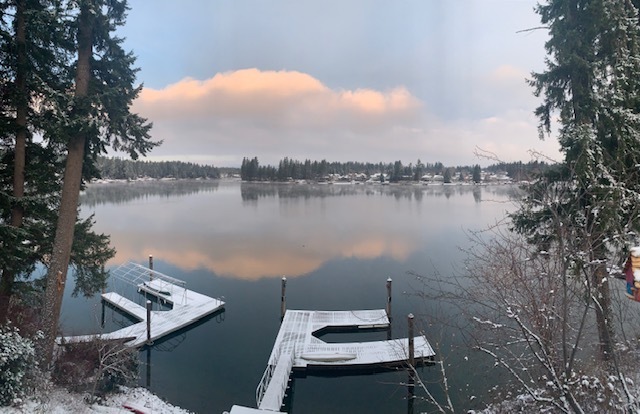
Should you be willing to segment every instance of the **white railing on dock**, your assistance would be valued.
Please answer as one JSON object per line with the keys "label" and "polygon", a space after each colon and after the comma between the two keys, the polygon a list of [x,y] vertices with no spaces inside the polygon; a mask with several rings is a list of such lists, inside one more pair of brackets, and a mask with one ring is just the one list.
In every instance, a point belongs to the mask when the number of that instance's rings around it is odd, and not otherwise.
{"label": "white railing on dock", "polygon": [[[119,266],[110,272],[110,276],[111,280],[120,282],[126,285],[135,287],[138,291],[142,290],[155,296],[162,300],[169,301],[175,305],[185,304],[187,302],[186,291],[186,282],[182,280],[169,276],[154,270],[133,262],[128,262]],[[167,288],[169,295],[163,295],[161,292]],[[117,288],[113,285],[112,288]]]}
{"label": "white railing on dock", "polygon": [[[271,409],[275,409],[279,410],[287,390],[289,378],[293,367],[295,354],[287,352],[279,355],[276,359],[275,363],[268,365],[256,390],[256,398],[257,406],[261,409],[265,397],[268,392],[271,397],[267,403]],[[272,380],[276,371],[278,374],[274,384]]]}
{"label": "white railing on dock", "polygon": [[275,365],[268,365],[264,372],[259,384],[256,390],[256,405],[259,407],[261,403],[264,396],[266,390],[271,380],[273,373],[275,369]]}

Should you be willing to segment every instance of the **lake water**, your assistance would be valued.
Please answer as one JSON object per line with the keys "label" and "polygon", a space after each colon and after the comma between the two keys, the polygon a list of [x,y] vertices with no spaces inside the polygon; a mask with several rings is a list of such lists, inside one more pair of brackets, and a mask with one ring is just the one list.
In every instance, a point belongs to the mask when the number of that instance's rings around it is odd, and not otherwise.
{"label": "lake water", "polygon": [[[495,375],[462,344],[456,331],[439,325],[433,313],[447,311],[437,303],[427,303],[412,295],[421,284],[407,272],[448,276],[463,259],[460,247],[467,245],[467,231],[481,229],[503,217],[517,193],[515,186],[320,185],[244,183],[236,181],[174,181],[170,182],[93,184],[83,193],[81,215],[95,214],[96,230],[110,235],[117,254],[110,267],[131,261],[147,265],[148,256],[153,254],[155,270],[186,281],[189,289],[226,300],[226,311],[141,353],[141,383],[172,403],[199,413],[220,413],[235,404],[255,407],[255,390],[266,366],[279,327],[281,278],[287,276],[287,307],[291,309],[341,310],[385,308],[387,277],[393,278],[393,338],[407,336],[407,314],[416,313],[419,327],[444,357],[457,410],[481,406],[488,387],[495,382]],[[366,375],[295,378],[290,408],[291,413],[407,413],[406,371],[397,371]],[[60,320],[66,335],[100,332],[101,307],[99,298],[71,298],[69,282]],[[328,341],[360,341],[386,339],[386,332],[359,334],[332,334],[322,337]],[[436,367],[418,369],[433,393],[441,396]],[[114,329],[127,320],[112,310],[105,311],[106,329]],[[430,411],[432,407],[421,399],[425,395],[417,390],[414,412]]]}

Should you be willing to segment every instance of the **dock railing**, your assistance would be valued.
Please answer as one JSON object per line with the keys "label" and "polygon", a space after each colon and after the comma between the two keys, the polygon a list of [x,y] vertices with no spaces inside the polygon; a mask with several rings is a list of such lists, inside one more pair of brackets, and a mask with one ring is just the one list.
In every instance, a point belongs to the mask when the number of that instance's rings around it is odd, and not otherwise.
{"label": "dock railing", "polygon": [[[166,299],[175,305],[183,305],[187,302],[186,293],[186,282],[169,276],[154,270],[133,262],[126,262],[110,272],[111,279],[116,282],[122,284],[118,289],[114,286],[111,287],[122,291],[126,291],[126,286],[134,286],[138,291],[143,290],[162,299]],[[167,290],[171,295],[163,295],[157,290]],[[136,298],[131,297],[130,299],[135,301]]]}
{"label": "dock railing", "polygon": [[283,354],[282,353],[277,356],[273,364],[269,364],[266,369],[256,390],[256,399],[257,407],[260,408],[267,391],[271,385],[271,381],[277,369],[287,378],[280,378],[280,384],[273,384],[280,387],[278,389],[270,392],[277,392],[277,398],[280,404],[281,404],[284,399],[285,394],[288,387],[288,380],[293,367],[295,356],[293,352],[288,352]]}
{"label": "dock railing", "polygon": [[265,392],[271,380],[274,371],[276,366],[269,364],[266,368],[261,379],[259,384],[256,390],[256,404],[258,408],[262,401]]}

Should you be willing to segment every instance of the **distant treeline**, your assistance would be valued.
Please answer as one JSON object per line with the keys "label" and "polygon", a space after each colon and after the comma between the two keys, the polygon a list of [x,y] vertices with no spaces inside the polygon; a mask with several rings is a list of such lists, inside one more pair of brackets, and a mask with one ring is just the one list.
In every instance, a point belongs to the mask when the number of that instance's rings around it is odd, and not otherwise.
{"label": "distant treeline", "polygon": [[[400,161],[389,163],[335,162],[305,160],[301,161],[290,159],[286,157],[280,161],[277,167],[269,165],[264,166],[260,164],[257,156],[251,159],[244,157],[240,171],[241,178],[246,181],[286,181],[291,179],[296,180],[322,180],[331,175],[349,176],[355,174],[363,174],[369,177],[376,174],[385,174],[390,182],[407,181],[418,181],[426,174],[441,175],[447,178],[473,177],[474,182],[479,180],[480,165],[468,166],[446,167],[441,162],[431,163],[422,163],[419,158],[415,164],[411,163],[405,165]],[[518,162],[495,164],[483,169],[487,172],[505,172],[514,180],[520,181],[531,179],[550,166],[543,162],[534,161],[527,163]]]}
{"label": "distant treeline", "polygon": [[158,179],[163,178],[189,179],[202,178],[220,178],[220,173],[217,167],[210,166],[178,161],[164,161],[160,162],[146,161],[135,161],[118,158],[112,158],[100,157],[97,163],[97,167],[103,179],[125,179],[132,180],[146,177]]}
{"label": "distant treeline", "polygon": [[[257,157],[250,159],[244,157],[239,173],[244,181],[324,180],[333,175],[348,177],[357,174],[369,177],[378,174],[384,174],[387,180],[392,182],[405,181],[418,181],[425,175],[442,175],[446,182],[468,179],[479,182],[480,165],[448,167],[441,162],[423,163],[418,159],[416,163],[403,164],[400,160],[392,163],[335,162],[306,160],[300,161],[286,157],[279,162],[277,167],[269,165],[260,165]],[[215,179],[223,175],[232,175],[238,172],[238,168],[222,168],[179,161],[135,161],[114,157],[99,157],[97,164],[101,179],[133,180],[147,177],[157,179],[165,178],[188,179],[202,178]],[[527,163],[519,162],[494,164],[482,170],[489,173],[504,172],[515,181],[530,180],[550,166],[546,163],[536,161]]]}
{"label": "distant treeline", "polygon": [[509,177],[516,181],[530,181],[543,172],[551,167],[552,164],[536,161],[526,163],[520,162],[504,163],[504,162],[491,165],[485,168],[484,171],[493,173],[502,172],[506,172]]}

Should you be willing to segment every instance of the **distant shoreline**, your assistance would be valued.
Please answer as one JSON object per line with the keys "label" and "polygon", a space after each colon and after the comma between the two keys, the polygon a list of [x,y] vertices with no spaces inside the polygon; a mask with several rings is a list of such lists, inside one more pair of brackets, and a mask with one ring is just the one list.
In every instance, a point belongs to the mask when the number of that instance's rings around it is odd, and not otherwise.
{"label": "distant shoreline", "polygon": [[367,181],[327,181],[305,180],[272,181],[268,180],[242,180],[238,177],[202,178],[168,178],[109,179],[104,179],[92,180],[85,185],[89,186],[98,185],[121,184],[156,183],[195,182],[210,182],[214,181],[223,182],[235,182],[255,184],[307,185],[339,185],[337,186],[352,185],[381,186],[412,186],[416,187],[457,186],[475,187],[488,186],[520,186],[529,184],[529,182],[495,181],[475,183],[471,182],[453,182],[449,183],[437,182],[421,182],[411,181],[389,182]]}

